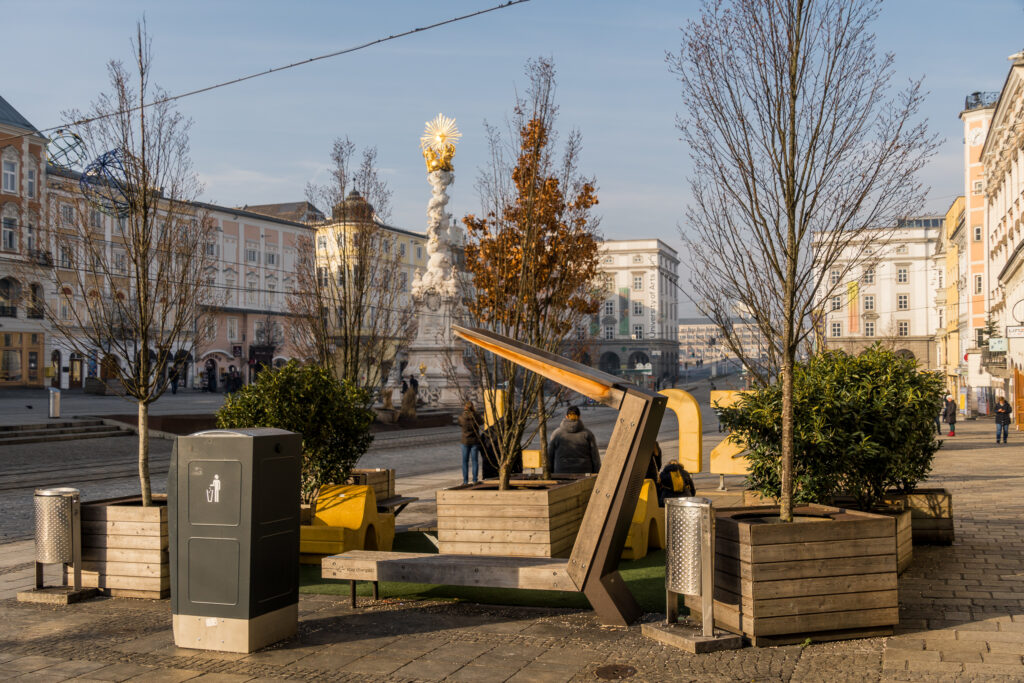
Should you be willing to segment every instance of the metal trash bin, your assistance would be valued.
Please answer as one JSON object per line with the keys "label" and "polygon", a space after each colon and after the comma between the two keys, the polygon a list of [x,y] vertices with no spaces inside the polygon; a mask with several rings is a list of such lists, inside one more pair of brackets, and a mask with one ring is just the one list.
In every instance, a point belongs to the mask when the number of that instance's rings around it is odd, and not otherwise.
{"label": "metal trash bin", "polygon": [[666,618],[669,623],[676,623],[678,619],[678,595],[701,596],[704,637],[713,637],[713,599],[714,587],[713,564],[714,551],[713,544],[713,520],[711,500],[703,497],[685,497],[665,499],[666,523]]}
{"label": "metal trash bin", "polygon": [[45,489],[36,489],[34,495],[36,563],[36,589],[43,588],[43,564],[74,564],[74,586],[75,590],[81,589],[81,548],[80,493],[78,489],[67,487]]}
{"label": "metal trash bin", "polygon": [[61,414],[61,393],[58,388],[50,387],[49,390],[49,418],[60,418]]}

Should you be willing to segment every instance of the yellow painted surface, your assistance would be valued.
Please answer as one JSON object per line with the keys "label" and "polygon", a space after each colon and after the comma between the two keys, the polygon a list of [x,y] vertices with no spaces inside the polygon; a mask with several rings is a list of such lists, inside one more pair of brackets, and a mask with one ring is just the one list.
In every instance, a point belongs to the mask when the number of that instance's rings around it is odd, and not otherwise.
{"label": "yellow painted surface", "polygon": [[664,508],[658,507],[658,502],[655,481],[646,478],[643,483],[622,555],[622,559],[633,560],[644,558],[650,549],[665,548],[665,523]]}
{"label": "yellow painted surface", "polygon": [[370,485],[328,485],[321,488],[317,498],[312,524],[300,526],[300,551],[303,561],[319,562],[318,555],[337,554],[350,550],[374,549],[379,550],[390,550],[394,539],[394,514],[377,512],[375,493]]}
{"label": "yellow painted surface", "polygon": [[[746,449],[746,444],[735,439],[730,435],[716,446],[710,453],[710,472],[716,474],[739,475],[746,475],[749,471],[749,463],[747,458],[741,455]],[[726,407],[735,403],[744,391],[728,390],[716,390],[710,392],[710,402],[712,406]]]}
{"label": "yellow painted surface", "polygon": [[483,391],[484,405],[484,429],[492,427],[498,419],[504,416],[506,408],[505,391],[501,389],[487,390]]}
{"label": "yellow painted surface", "polygon": [[675,412],[679,428],[679,435],[678,462],[689,472],[702,472],[702,420],[699,406],[696,400],[687,392],[677,389],[667,389],[658,392],[668,398],[667,407]]}
{"label": "yellow painted surface", "polygon": [[524,469],[533,468],[540,468],[541,464],[540,451],[535,449],[524,449],[522,452],[522,464]]}

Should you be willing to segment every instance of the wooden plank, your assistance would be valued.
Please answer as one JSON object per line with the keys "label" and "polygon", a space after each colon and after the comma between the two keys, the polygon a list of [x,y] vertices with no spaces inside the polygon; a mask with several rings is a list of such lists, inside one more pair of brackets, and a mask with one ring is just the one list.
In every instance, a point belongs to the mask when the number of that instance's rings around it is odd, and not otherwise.
{"label": "wooden plank", "polygon": [[846,629],[830,631],[818,631],[810,633],[764,636],[757,636],[750,638],[751,645],[755,647],[775,647],[789,645],[801,644],[810,639],[816,642],[828,642],[832,641],[884,637],[892,636],[894,630],[891,625],[884,627],[870,627],[855,629]]}
{"label": "wooden plank", "polygon": [[848,540],[833,542],[789,543],[759,546],[740,545],[729,541],[719,541],[716,545],[721,554],[754,564],[778,562],[789,562],[814,559],[824,559],[870,555],[880,555],[895,552],[894,536]]}
{"label": "wooden plank", "polygon": [[554,529],[530,530],[484,529],[451,529],[439,527],[437,537],[439,541],[447,542],[522,543],[535,543],[550,544],[566,538],[574,538],[579,529],[578,520]]}
{"label": "wooden plank", "polygon": [[94,587],[104,589],[115,589],[160,592],[170,589],[170,577],[137,577],[113,575],[103,575],[96,572],[82,570],[82,586],[87,587]]}
{"label": "wooden plank", "polygon": [[545,517],[571,510],[577,509],[581,506],[577,500],[566,500],[548,506],[544,505],[521,505],[509,506],[487,505],[463,505],[437,504],[437,518],[446,517]]}
{"label": "wooden plank", "polygon": [[133,549],[111,548],[82,548],[82,560],[92,561],[115,562],[165,563],[169,561],[169,552],[165,549]]}
{"label": "wooden plank", "polygon": [[860,557],[848,557],[806,561],[797,563],[787,562],[751,564],[746,562],[740,565],[742,578],[757,581],[765,581],[817,577],[839,576],[863,573],[896,572],[896,558],[894,549],[890,547],[886,552],[878,555],[868,555]]}
{"label": "wooden plank", "polygon": [[167,523],[167,506],[155,506],[147,507],[127,505],[104,505],[86,504],[81,506],[81,520],[86,521],[117,521],[134,522]]}
{"label": "wooden plank", "polygon": [[882,626],[891,626],[899,623],[898,607],[886,607],[884,608],[835,612],[807,615],[775,617],[753,620],[744,615],[744,629],[750,629],[750,635],[772,635],[834,630],[837,625],[846,628],[860,628]]}
{"label": "wooden plank", "polygon": [[872,519],[863,519],[835,521],[796,522],[789,524],[742,525],[742,528],[749,529],[750,545],[825,542],[884,537],[891,537],[894,529],[892,519],[879,515]]}
{"label": "wooden plank", "polygon": [[322,560],[322,574],[324,578],[357,580],[371,580],[435,584],[574,591],[578,590],[566,573],[566,562],[562,560],[519,558],[484,558],[473,556],[375,552],[369,551],[352,551],[339,555],[327,557]]}
{"label": "wooden plank", "polygon": [[440,554],[487,556],[492,555],[505,555],[515,557],[551,557],[552,551],[551,544],[511,543],[494,542],[490,543],[471,542],[445,542],[439,540],[438,549]]}
{"label": "wooden plank", "polygon": [[87,534],[116,535],[157,536],[168,536],[167,524],[163,522],[159,525],[143,522],[101,521],[83,521],[81,525],[83,537]]}
{"label": "wooden plank", "polygon": [[102,535],[98,534],[83,534],[82,540],[83,548],[112,548],[135,549],[169,549],[169,536]]}
{"label": "wooden plank", "polygon": [[[898,609],[898,591],[893,589],[883,591],[766,599],[744,598],[742,602],[744,614],[756,620],[775,617],[798,616],[802,617],[818,614],[826,614],[831,617],[835,612],[852,611],[859,612],[865,610],[888,608]],[[828,628],[834,627],[838,622],[833,621]]]}
{"label": "wooden plank", "polygon": [[83,571],[87,570],[99,573],[109,577],[115,576],[148,578],[153,577],[169,576],[169,565],[165,563],[142,563],[126,562],[92,561],[83,559],[82,564]]}
{"label": "wooden plank", "polygon": [[805,578],[755,582],[751,581],[741,581],[739,577],[716,572],[716,585],[747,598],[769,599],[791,597],[799,597],[888,590],[897,590],[898,580],[894,570],[882,573],[868,574],[855,574],[843,576]]}

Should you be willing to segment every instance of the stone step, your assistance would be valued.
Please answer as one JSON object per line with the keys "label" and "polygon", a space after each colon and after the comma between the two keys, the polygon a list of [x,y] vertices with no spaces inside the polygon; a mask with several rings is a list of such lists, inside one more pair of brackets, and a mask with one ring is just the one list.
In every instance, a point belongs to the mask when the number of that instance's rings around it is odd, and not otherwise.
{"label": "stone step", "polygon": [[32,436],[22,436],[0,437],[0,446],[50,442],[69,441],[85,439],[130,436],[135,434],[129,430],[125,430],[114,428],[101,431],[93,431],[82,433],[58,434],[51,434]]}
{"label": "stone step", "polygon": [[7,435],[12,432],[18,432],[54,429],[61,429],[75,427],[83,427],[104,426],[103,421],[98,419],[72,420],[15,425],[0,425],[0,435]]}
{"label": "stone step", "polygon": [[114,429],[122,429],[119,427],[112,427],[101,423],[96,425],[37,429],[13,431],[4,432],[0,433],[0,441],[11,438],[16,438],[40,436],[54,436],[68,434],[87,434],[92,432],[107,431]]}

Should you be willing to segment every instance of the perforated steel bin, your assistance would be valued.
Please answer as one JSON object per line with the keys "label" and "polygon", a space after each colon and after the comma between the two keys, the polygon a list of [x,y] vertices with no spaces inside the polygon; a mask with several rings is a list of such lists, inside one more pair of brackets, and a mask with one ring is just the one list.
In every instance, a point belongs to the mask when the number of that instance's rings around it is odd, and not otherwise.
{"label": "perforated steel bin", "polygon": [[666,577],[667,621],[674,622],[678,619],[678,594],[702,597],[703,634],[710,637],[713,633],[713,537],[713,521],[711,500],[701,497],[682,498],[667,498],[665,502],[666,524]]}
{"label": "perforated steel bin", "polygon": [[49,391],[49,410],[48,414],[49,418],[60,418],[61,414],[61,393],[59,389],[50,386]]}
{"label": "perforated steel bin", "polygon": [[79,504],[80,493],[78,489],[63,487],[46,489],[36,489],[34,497],[36,554],[36,562],[44,564],[69,563],[74,562],[74,527],[75,509]]}

